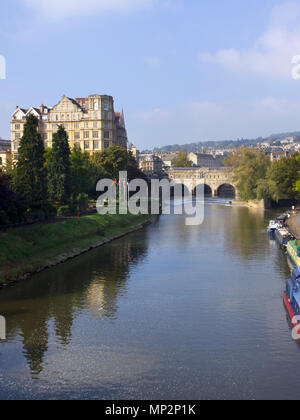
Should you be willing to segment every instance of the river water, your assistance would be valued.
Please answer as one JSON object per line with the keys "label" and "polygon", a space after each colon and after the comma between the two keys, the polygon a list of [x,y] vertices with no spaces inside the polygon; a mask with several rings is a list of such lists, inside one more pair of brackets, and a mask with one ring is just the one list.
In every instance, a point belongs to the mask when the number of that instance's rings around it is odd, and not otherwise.
{"label": "river water", "polygon": [[291,331],[282,302],[282,294],[290,269],[285,255],[274,242],[269,241],[266,234],[267,221],[275,214],[243,207],[226,207],[221,199],[205,204],[205,224],[197,227],[185,226],[185,219],[180,216],[164,216],[147,228],[76,259],[35,276],[30,280],[0,292],[0,313],[7,319],[7,342],[0,342],[0,399],[44,399],[48,398],[73,399],[278,399],[299,398],[300,380],[300,349],[291,336]]}

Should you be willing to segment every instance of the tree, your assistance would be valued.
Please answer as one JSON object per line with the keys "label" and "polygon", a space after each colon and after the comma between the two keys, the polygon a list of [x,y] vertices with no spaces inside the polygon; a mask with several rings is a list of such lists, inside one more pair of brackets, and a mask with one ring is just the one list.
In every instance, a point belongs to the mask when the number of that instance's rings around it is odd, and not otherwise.
{"label": "tree", "polygon": [[57,132],[53,136],[52,152],[49,155],[47,163],[48,189],[49,198],[54,201],[66,202],[70,199],[71,187],[70,164],[70,153],[71,155],[68,139],[68,135],[63,126],[60,126]]}
{"label": "tree", "polygon": [[[137,164],[131,152],[128,152],[125,148],[118,146],[111,146],[103,151],[95,154],[91,156],[91,163],[95,171],[99,173],[99,175],[104,175],[109,178],[119,180],[119,171],[126,171],[129,164]],[[101,178],[99,176],[98,180]]]}
{"label": "tree", "polygon": [[93,180],[91,167],[88,153],[84,152],[79,148],[75,146],[71,154],[70,159],[70,164],[71,186],[71,191],[74,199],[81,193],[88,193],[92,189],[93,185]]}
{"label": "tree", "polygon": [[6,174],[0,172],[0,225],[11,223],[15,223],[20,221],[24,218],[25,208],[21,198],[11,190],[10,185],[10,177]]}
{"label": "tree", "polygon": [[265,153],[255,149],[247,149],[245,148],[240,150],[237,165],[234,172],[234,179],[237,185],[240,196],[243,200],[252,200],[258,198],[258,187],[261,186],[261,181],[266,179],[267,171],[271,164],[270,160]]}
{"label": "tree", "polygon": [[27,119],[24,128],[24,134],[20,141],[20,145],[18,153],[18,161],[16,169],[15,184],[15,189],[24,199],[27,206],[31,208],[41,208],[47,199],[47,187],[46,172],[44,166],[44,144],[41,136],[38,132],[38,120],[35,116],[31,115]]}
{"label": "tree", "polygon": [[175,158],[173,162],[173,166],[176,168],[178,168],[182,167],[182,168],[186,167],[190,167],[192,166],[192,162],[188,160],[188,154],[186,150],[183,149],[179,151],[176,158]]}

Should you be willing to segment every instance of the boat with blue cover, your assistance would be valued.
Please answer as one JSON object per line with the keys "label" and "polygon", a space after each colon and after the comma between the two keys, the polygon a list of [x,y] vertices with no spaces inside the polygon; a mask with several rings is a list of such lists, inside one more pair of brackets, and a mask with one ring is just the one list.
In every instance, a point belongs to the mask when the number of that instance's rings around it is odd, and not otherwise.
{"label": "boat with blue cover", "polygon": [[300,338],[300,323],[297,318],[298,316],[300,320],[300,267],[298,267],[293,270],[291,277],[287,280],[286,285],[286,289],[283,294],[283,298],[286,309],[290,319],[294,327],[298,328],[297,332]]}

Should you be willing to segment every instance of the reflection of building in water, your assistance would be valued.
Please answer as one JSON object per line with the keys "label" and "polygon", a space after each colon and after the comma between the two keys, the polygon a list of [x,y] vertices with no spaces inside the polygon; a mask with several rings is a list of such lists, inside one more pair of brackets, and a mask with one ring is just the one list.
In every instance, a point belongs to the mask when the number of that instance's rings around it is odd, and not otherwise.
{"label": "reflection of building in water", "polygon": [[[21,283],[14,288],[1,291],[0,302],[1,314],[7,318],[7,338],[12,340],[18,335],[22,338],[24,356],[33,375],[38,375],[43,371],[44,359],[48,349],[48,340],[51,333],[50,328],[54,323],[54,333],[60,345],[67,346],[71,340],[74,320],[84,311],[91,309],[93,314],[101,319],[116,316],[118,308],[118,297],[126,292],[126,281],[133,267],[137,265],[144,257],[147,251],[147,230],[136,234],[134,240],[128,237],[105,246],[59,266],[54,269],[41,273],[26,283]],[[137,238],[141,234],[141,241]]]}

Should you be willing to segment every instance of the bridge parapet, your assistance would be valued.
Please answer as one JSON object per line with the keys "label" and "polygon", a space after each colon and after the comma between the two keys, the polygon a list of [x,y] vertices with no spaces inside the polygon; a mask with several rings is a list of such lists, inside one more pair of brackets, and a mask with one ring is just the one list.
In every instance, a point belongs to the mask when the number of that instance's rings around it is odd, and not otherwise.
{"label": "bridge parapet", "polygon": [[221,187],[225,185],[232,186],[235,190],[236,195],[238,195],[237,187],[234,181],[234,177],[233,168],[212,168],[194,167],[189,168],[173,168],[168,170],[168,175],[171,180],[178,184],[181,183],[186,185],[188,189],[192,192],[196,187],[200,183],[204,182],[205,185],[211,189],[213,196],[219,196],[219,191]]}

